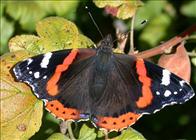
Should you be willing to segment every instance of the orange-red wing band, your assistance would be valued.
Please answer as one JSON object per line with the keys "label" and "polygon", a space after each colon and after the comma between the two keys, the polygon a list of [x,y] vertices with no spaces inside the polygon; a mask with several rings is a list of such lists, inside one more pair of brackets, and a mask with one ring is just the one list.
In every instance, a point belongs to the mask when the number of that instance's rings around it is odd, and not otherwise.
{"label": "orange-red wing band", "polygon": [[120,130],[128,127],[133,124],[138,120],[140,116],[139,114],[135,114],[135,113],[130,112],[128,113],[127,113],[116,118],[112,117],[97,117],[98,119],[98,123],[97,121],[96,125],[102,128],[106,129],[110,131],[111,130]]}
{"label": "orange-red wing band", "polygon": [[70,119],[77,120],[80,118],[80,114],[78,110],[71,108],[65,108],[58,100],[55,100],[47,102],[46,107],[46,109],[56,116],[58,118],[62,118],[60,119],[66,120]]}
{"label": "orange-red wing band", "polygon": [[137,107],[140,108],[144,108],[151,104],[153,98],[153,94],[152,94],[150,86],[151,86],[151,80],[147,75],[147,73],[143,59],[138,59],[136,62],[136,68],[139,79],[139,80],[142,84],[142,97],[140,97],[138,101],[136,103]]}
{"label": "orange-red wing band", "polygon": [[50,96],[54,96],[58,94],[58,87],[57,83],[59,80],[62,73],[63,72],[67,70],[70,65],[74,60],[75,59],[78,52],[78,50],[77,49],[73,49],[69,54],[64,60],[63,63],[57,66],[55,72],[51,78],[47,83],[46,88],[47,91]]}

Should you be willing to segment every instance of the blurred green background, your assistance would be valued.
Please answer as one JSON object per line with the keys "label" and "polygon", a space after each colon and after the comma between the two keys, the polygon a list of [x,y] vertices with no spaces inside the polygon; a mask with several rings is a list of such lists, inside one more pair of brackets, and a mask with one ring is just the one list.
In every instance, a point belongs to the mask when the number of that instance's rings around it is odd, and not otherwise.
{"label": "blurred green background", "polygon": [[[1,40],[0,44],[1,50],[1,55],[8,52],[8,40],[16,35],[27,34],[36,34],[35,27],[36,22],[46,17],[53,16],[61,16],[74,22],[82,33],[87,36],[96,43],[102,39],[95,27],[84,7],[87,4],[100,29],[104,35],[112,34],[115,39],[115,29],[114,25],[119,19],[111,16],[104,13],[104,10],[96,7],[92,1],[82,2],[76,1],[1,1],[1,9],[0,13],[1,23]],[[143,6],[137,9],[135,24],[135,39],[134,41],[136,49],[140,51],[149,49],[158,45],[163,41],[169,40],[172,37],[180,33],[193,24],[196,23],[196,0],[143,0]],[[150,139],[157,139],[161,140],[170,139],[196,139],[196,99],[195,97],[185,104],[168,107],[157,113],[152,115],[145,115],[132,127],[141,133],[142,133],[145,138]],[[58,121],[45,112],[43,119],[43,124],[39,132],[30,139],[47,138],[52,132],[59,132]],[[185,47],[190,52],[196,49],[196,34],[194,33],[186,42]],[[196,90],[196,66],[192,62],[191,86]],[[128,30],[130,26],[130,19],[126,20],[120,20],[120,23]],[[149,21],[144,25],[139,24],[146,19]],[[194,62],[196,58],[190,57]]]}

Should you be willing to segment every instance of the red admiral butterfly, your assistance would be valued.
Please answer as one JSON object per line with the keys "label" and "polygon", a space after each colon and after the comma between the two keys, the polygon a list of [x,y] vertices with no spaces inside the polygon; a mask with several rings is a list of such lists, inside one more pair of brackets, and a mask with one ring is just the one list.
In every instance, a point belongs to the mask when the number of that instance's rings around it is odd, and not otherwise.
{"label": "red admiral butterfly", "polygon": [[142,59],[138,59],[132,55],[113,53],[112,49],[113,45],[111,35],[107,35],[100,43],[96,49],[80,49],[64,50],[53,52],[49,52],[45,54],[33,57],[18,63],[13,70],[15,75],[18,80],[29,84],[32,88],[36,96],[44,101],[47,110],[62,120],[72,120],[91,119],[96,126],[109,130],[121,130],[133,124],[144,114],[154,113],[167,105],[180,104],[184,103],[194,96],[194,91],[188,83],[169,71]]}

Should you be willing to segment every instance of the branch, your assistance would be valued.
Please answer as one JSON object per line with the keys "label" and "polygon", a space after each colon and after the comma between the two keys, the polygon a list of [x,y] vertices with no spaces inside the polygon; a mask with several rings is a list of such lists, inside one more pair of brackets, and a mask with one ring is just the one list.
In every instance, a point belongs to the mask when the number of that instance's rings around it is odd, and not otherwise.
{"label": "branch", "polygon": [[147,58],[160,54],[164,53],[165,51],[166,50],[173,47],[174,46],[186,39],[191,34],[196,31],[196,24],[193,25],[180,34],[176,36],[164,43],[154,48],[141,52],[137,54],[134,55],[138,58]]}
{"label": "branch", "polygon": [[134,27],[135,17],[135,13],[132,18],[131,23],[130,36],[130,48],[129,53],[134,53]]}

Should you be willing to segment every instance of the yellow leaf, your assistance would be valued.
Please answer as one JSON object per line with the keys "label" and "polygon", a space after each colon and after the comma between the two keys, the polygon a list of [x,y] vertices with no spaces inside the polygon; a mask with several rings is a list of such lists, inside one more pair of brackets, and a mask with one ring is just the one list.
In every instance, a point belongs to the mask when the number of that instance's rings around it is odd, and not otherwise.
{"label": "yellow leaf", "polygon": [[16,36],[11,39],[10,38],[9,45],[10,52],[12,52],[20,50],[27,50],[29,51],[38,53],[41,52],[41,48],[37,47],[36,48],[36,43],[39,39],[39,37],[32,35],[19,35],[21,36]]}
{"label": "yellow leaf", "polygon": [[8,140],[19,139],[28,139],[38,131],[41,125],[41,120],[43,112],[43,103],[35,97],[31,91],[31,90],[26,84],[18,82],[16,82],[12,75],[11,69],[16,63],[17,62],[33,55],[26,51],[17,51],[19,52],[12,53],[8,53],[0,57],[1,67],[1,72],[0,76],[1,84],[1,90],[0,94],[1,108],[0,110],[1,114],[1,129],[0,134],[2,139]]}
{"label": "yellow leaf", "polygon": [[72,48],[76,48],[78,45],[77,46],[78,40],[78,30],[76,26],[71,22],[63,18],[57,17],[50,17],[42,20],[37,23],[36,30],[38,34],[40,37],[40,39],[38,43],[38,46],[44,48],[43,52],[45,52],[59,50]]}
{"label": "yellow leaf", "polygon": [[123,19],[127,19],[132,17],[132,15],[133,17],[137,9],[137,5],[132,4],[128,3],[126,3],[124,4],[123,5],[119,7],[119,9],[117,13],[117,17]]}

